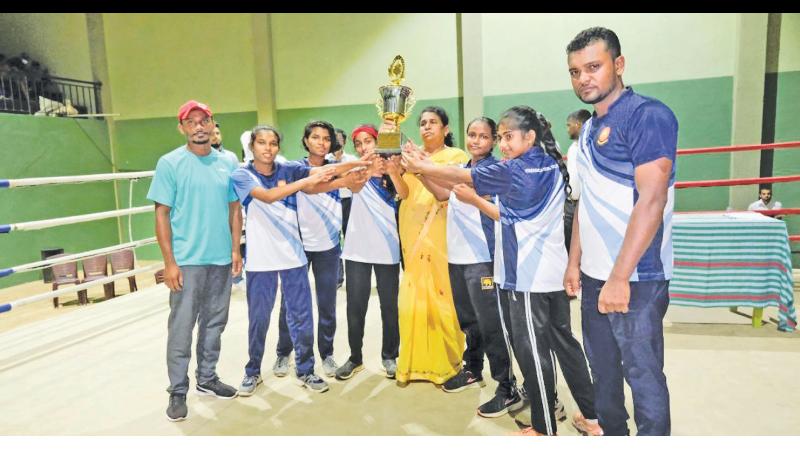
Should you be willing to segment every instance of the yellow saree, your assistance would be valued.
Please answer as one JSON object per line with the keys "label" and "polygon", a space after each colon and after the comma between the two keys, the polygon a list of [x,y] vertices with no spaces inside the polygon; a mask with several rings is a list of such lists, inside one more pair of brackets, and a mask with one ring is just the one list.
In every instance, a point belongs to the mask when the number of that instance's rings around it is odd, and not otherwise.
{"label": "yellow saree", "polygon": [[[396,377],[399,382],[415,380],[427,380],[440,385],[460,371],[466,338],[460,329],[453,301],[448,269],[446,233],[447,202],[438,202],[413,174],[407,173],[402,176],[409,188],[409,196],[402,201],[399,212],[399,228],[405,267],[399,290],[399,319],[400,347]],[[430,157],[433,162],[439,164],[464,164],[469,158],[465,152],[456,148],[446,147]]]}

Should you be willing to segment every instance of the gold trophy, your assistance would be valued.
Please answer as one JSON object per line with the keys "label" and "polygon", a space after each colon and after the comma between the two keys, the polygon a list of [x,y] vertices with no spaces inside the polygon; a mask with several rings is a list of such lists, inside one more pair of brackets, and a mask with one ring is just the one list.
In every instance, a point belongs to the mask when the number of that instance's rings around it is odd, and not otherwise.
{"label": "gold trophy", "polygon": [[397,54],[388,70],[391,84],[379,87],[380,97],[376,104],[381,119],[393,121],[393,126],[391,130],[379,131],[375,153],[383,155],[401,154],[401,133],[398,125],[405,120],[410,113],[415,101],[412,95],[412,89],[400,84],[404,81],[405,65],[403,57]]}

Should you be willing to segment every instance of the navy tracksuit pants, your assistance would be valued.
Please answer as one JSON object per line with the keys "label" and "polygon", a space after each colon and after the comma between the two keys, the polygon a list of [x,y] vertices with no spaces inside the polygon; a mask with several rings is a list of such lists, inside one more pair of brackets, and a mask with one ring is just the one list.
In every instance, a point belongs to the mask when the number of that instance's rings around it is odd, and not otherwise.
{"label": "navy tracksuit pants", "polygon": [[[313,271],[315,282],[315,287],[318,317],[318,345],[319,355],[322,360],[333,355],[333,342],[336,329],[336,304],[337,282],[339,274],[339,263],[341,252],[339,244],[329,250],[318,252],[306,251],[309,269]],[[277,350],[277,356],[287,356],[293,351],[293,342],[290,338],[289,328],[286,319],[286,309],[283,301],[280,308],[279,335]],[[309,315],[312,310],[309,306]]]}
{"label": "navy tracksuit pants", "polygon": [[246,280],[249,323],[248,330],[249,347],[248,345],[249,359],[244,372],[249,376],[260,374],[265,347],[265,341],[271,315],[275,301],[279,276],[281,284],[282,310],[286,308],[287,333],[295,349],[295,359],[298,375],[303,376],[314,372],[312,302],[306,264],[297,268],[274,271],[254,272],[248,271]]}

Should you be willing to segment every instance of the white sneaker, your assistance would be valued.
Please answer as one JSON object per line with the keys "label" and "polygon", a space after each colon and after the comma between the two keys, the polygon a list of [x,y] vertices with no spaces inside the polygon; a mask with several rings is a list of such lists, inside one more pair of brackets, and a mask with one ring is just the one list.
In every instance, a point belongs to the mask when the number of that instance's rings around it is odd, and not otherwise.
{"label": "white sneaker", "polygon": [[278,356],[275,363],[273,367],[273,373],[278,377],[283,377],[287,375],[289,371],[289,356]]}
{"label": "white sneaker", "polygon": [[260,374],[255,376],[249,376],[245,375],[239,389],[239,396],[247,397],[253,395],[254,392],[258,384],[262,383],[262,378]]}
{"label": "white sneaker", "polygon": [[323,370],[324,374],[328,377],[335,377],[338,366],[332,356],[328,356],[323,360],[322,365]]}
{"label": "white sneaker", "polygon": [[297,378],[301,385],[309,389],[313,392],[322,393],[328,391],[329,387],[327,383],[322,379],[313,373]]}

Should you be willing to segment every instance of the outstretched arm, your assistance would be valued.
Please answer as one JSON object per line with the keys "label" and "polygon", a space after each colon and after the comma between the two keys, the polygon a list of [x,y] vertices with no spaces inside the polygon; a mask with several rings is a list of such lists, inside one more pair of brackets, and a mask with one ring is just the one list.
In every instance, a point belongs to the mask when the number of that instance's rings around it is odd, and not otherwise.
{"label": "outstretched arm", "polygon": [[301,190],[307,194],[315,194],[327,192],[341,188],[347,188],[352,190],[356,188],[358,192],[369,177],[370,170],[351,170],[342,176],[334,180],[319,183]]}
{"label": "outstretched arm", "polygon": [[415,150],[409,142],[404,148],[402,161],[406,170],[415,173],[420,174],[426,177],[431,177],[444,180],[453,183],[472,183],[471,173],[470,169],[452,166],[443,166],[435,164]]}
{"label": "outstretched arm", "polygon": [[499,221],[500,219],[499,207],[482,196],[479,196],[473,188],[466,184],[460,183],[462,184],[456,184],[452,189],[458,199],[463,202],[476,207],[485,215],[495,221]]}
{"label": "outstretched arm", "polygon": [[309,189],[318,184],[328,181],[332,175],[333,170],[316,170],[312,169],[309,176],[285,185],[267,189],[260,186],[255,186],[250,192],[250,196],[266,203],[272,203],[302,190]]}

